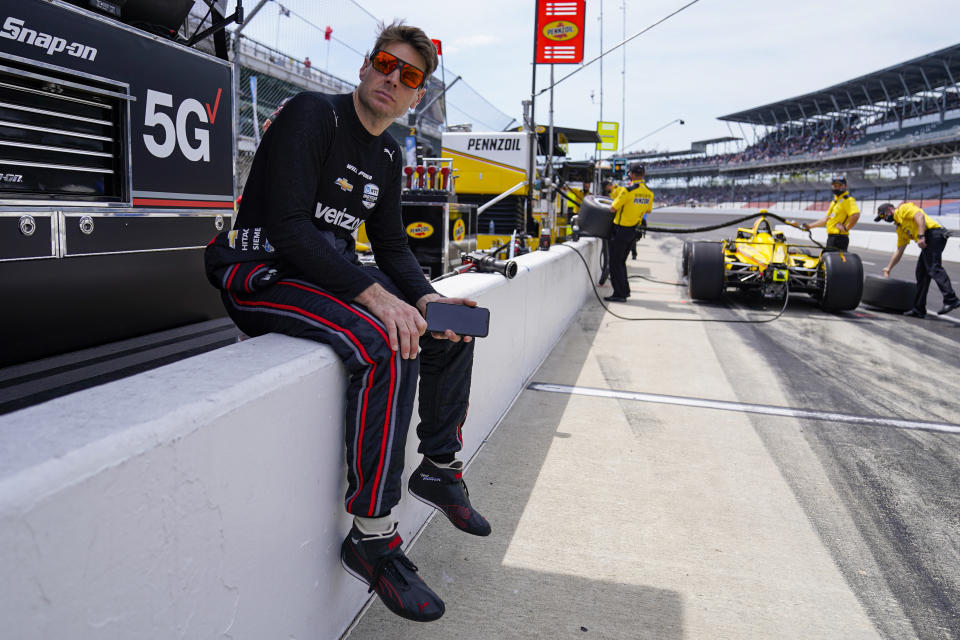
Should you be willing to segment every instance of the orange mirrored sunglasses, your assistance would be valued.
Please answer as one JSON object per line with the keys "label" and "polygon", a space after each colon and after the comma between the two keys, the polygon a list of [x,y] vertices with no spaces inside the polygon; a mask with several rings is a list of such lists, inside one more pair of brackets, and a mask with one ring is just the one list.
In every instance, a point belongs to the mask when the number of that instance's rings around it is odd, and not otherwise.
{"label": "orange mirrored sunglasses", "polygon": [[424,82],[424,72],[418,68],[390,53],[382,50],[377,50],[371,56],[371,66],[379,72],[385,75],[389,75],[399,66],[400,69],[399,74],[400,81],[406,86],[415,89],[420,88]]}

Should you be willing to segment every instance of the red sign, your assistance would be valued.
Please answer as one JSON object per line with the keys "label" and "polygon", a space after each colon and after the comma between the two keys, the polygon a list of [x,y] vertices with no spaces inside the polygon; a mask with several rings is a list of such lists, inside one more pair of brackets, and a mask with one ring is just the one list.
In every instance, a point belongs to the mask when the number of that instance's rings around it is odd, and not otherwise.
{"label": "red sign", "polygon": [[585,0],[538,0],[536,42],[536,63],[555,64],[570,64],[582,62],[584,45]]}
{"label": "red sign", "polygon": [[436,48],[437,52],[438,55],[442,55],[442,51],[441,40],[437,39],[432,39],[432,41]]}

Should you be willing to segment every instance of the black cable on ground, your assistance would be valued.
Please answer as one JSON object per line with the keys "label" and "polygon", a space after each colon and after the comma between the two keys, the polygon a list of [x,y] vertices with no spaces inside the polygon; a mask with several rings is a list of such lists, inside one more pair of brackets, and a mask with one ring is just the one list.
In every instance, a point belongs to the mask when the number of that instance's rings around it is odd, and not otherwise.
{"label": "black cable on ground", "polygon": [[[572,247],[564,244],[555,245],[563,247],[575,252],[581,260],[585,268],[596,298],[601,306],[609,313],[617,318],[632,321],[662,321],[695,322],[746,323],[764,323],[771,322],[781,317],[785,311],[789,301],[789,289],[785,295],[782,307],[775,315],[768,318],[756,320],[742,319],[669,318],[633,318],[622,316],[614,312],[605,304],[594,282],[589,266],[581,253]],[[648,232],[675,234],[701,233],[735,225],[756,218],[760,215],[778,220],[792,227],[806,231],[811,241],[823,250],[827,249],[814,239],[810,230],[804,229],[794,222],[772,213],[767,212],[760,214],[750,214],[718,224],[694,228],[661,228],[649,226],[644,229]],[[628,278],[640,278],[653,282],[673,286],[683,286],[682,283],[669,282],[657,280],[643,275],[635,275]],[[455,270],[430,281],[435,282],[463,272]],[[499,253],[504,247],[496,247],[490,250],[491,254]]]}
{"label": "black cable on ground", "polygon": [[647,276],[637,274],[637,275],[628,276],[628,279],[632,279],[637,278],[660,284],[668,285],[673,286],[686,286],[681,282],[670,282],[658,280]]}
{"label": "black cable on ground", "polygon": [[646,232],[653,232],[673,234],[690,234],[711,231],[734,225],[762,216],[772,218],[797,229],[805,231],[812,242],[823,250],[827,248],[814,239],[810,230],[802,227],[795,222],[784,218],[776,214],[767,212],[758,214],[754,213],[738,218],[713,225],[703,227],[691,228],[677,228],[646,226]]}
{"label": "black cable on ground", "polygon": [[781,317],[786,310],[789,299],[789,291],[784,297],[783,305],[777,314],[768,318],[755,320],[745,319],[716,319],[694,318],[635,318],[622,316],[612,311],[604,302],[593,282],[593,278],[588,264],[582,254],[576,249],[565,244],[557,244],[556,246],[563,247],[572,251],[577,254],[584,266],[595,295],[599,303],[605,310],[616,318],[631,321],[662,321],[685,322],[706,322],[729,323],[742,323],[755,324],[771,322]]}

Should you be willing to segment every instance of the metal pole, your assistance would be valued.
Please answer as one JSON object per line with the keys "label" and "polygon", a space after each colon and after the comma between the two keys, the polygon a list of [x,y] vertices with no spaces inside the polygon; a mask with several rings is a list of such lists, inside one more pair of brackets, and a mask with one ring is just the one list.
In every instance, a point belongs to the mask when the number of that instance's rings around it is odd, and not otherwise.
{"label": "metal pole", "polygon": [[[620,128],[621,134],[620,147],[621,153],[625,153],[626,149],[625,147],[626,97],[626,50],[624,46],[622,50],[622,112]],[[622,9],[622,21],[623,25],[622,36],[625,41],[626,37],[626,0],[623,0]]]}
{"label": "metal pole", "polygon": [[553,162],[554,140],[554,91],[552,87],[554,76],[554,64],[550,64],[550,78],[551,84],[549,110],[548,133],[548,150],[546,174],[549,179],[553,180]]}
{"label": "metal pole", "polygon": [[[445,69],[444,58],[441,54],[440,58],[441,66],[441,78],[444,88],[441,95],[445,95],[446,91],[462,77],[458,75],[456,79],[448,86],[445,80]],[[444,119],[444,130],[446,130],[448,126],[446,104],[444,103],[443,113]]]}
{"label": "metal pole", "polygon": [[533,186],[536,167],[536,138],[535,115],[536,80],[536,46],[538,27],[538,3],[534,3],[534,28],[532,70],[531,97],[529,104],[529,116],[526,120],[529,127],[527,137],[530,148],[528,158],[529,163],[526,208],[523,223],[523,233],[527,234],[528,219],[532,216],[533,206]]}
{"label": "metal pole", "polygon": [[[602,150],[598,147],[595,153],[596,157],[594,177],[594,183],[591,190],[595,193],[599,193],[601,181],[601,172]],[[601,56],[599,61],[600,65],[599,69],[600,73],[600,114],[599,121],[603,121],[603,57]],[[600,14],[599,18],[600,24],[600,35],[599,40],[601,53],[603,50],[603,1],[600,1]]]}
{"label": "metal pole", "polygon": [[554,149],[554,94],[553,85],[555,64],[550,64],[550,80],[551,84],[550,97],[548,137],[549,135],[547,166],[547,175],[550,180],[551,186],[546,190],[548,202],[547,215],[549,228],[548,233],[554,229],[555,215],[555,190],[552,185],[554,181],[553,155]]}
{"label": "metal pole", "polygon": [[269,0],[260,0],[256,6],[247,14],[243,23],[233,32],[238,36],[246,26],[251,22],[254,17],[266,3]]}

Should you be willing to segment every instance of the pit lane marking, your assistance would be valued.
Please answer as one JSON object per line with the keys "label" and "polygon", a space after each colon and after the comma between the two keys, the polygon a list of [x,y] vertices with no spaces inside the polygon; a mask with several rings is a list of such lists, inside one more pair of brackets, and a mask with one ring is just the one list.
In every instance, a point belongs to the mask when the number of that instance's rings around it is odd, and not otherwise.
{"label": "pit lane marking", "polygon": [[960,434],[960,424],[922,421],[897,418],[862,416],[832,412],[792,408],[788,407],[704,399],[700,398],[616,390],[536,382],[532,382],[526,387],[530,390],[557,393],[621,399],[645,402],[686,406],[814,420],[854,424],[869,427],[879,427],[931,431],[947,433]]}

